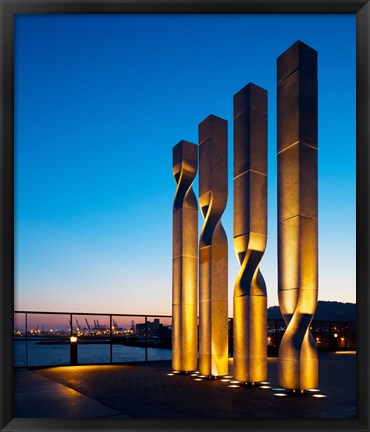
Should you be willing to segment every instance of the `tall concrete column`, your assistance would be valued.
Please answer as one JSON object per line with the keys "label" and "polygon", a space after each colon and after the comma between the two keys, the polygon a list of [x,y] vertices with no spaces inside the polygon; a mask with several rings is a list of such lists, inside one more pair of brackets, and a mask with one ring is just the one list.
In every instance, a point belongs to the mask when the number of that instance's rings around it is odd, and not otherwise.
{"label": "tall concrete column", "polygon": [[267,379],[267,296],[265,282],[259,269],[260,263],[266,247],[267,237],[267,91],[250,83],[234,95],[234,247],[241,267],[234,288],[233,349],[234,378],[244,382],[259,382]]}
{"label": "tall concrete column", "polygon": [[287,327],[280,345],[278,365],[278,375],[280,386],[290,389],[302,390],[318,387],[318,363],[316,345],[309,328],[316,309],[318,294],[318,215],[317,196],[318,192],[317,165],[318,146],[317,91],[317,51],[298,40],[277,59],[277,95],[278,205],[278,292],[280,309]]}
{"label": "tall concrete column", "polygon": [[199,370],[201,374],[210,376],[228,375],[228,249],[226,233],[221,223],[221,217],[226,206],[228,189],[227,184],[227,121],[210,114],[199,126],[199,202],[204,221],[201,232],[199,246],[200,280],[199,315],[200,322],[199,335]]}
{"label": "tall concrete column", "polygon": [[197,370],[198,333],[197,328],[198,268],[198,209],[196,197],[193,191],[192,186],[197,171],[198,159],[198,145],[185,141],[180,141],[173,149],[173,172],[177,185],[173,208],[173,289],[172,356],[172,369],[184,372]]}

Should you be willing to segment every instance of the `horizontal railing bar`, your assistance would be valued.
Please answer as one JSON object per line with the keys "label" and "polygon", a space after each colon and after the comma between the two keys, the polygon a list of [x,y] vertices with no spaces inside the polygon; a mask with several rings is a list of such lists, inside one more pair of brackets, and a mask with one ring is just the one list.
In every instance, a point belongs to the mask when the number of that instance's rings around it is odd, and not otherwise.
{"label": "horizontal railing bar", "polygon": [[137,317],[151,317],[168,318],[172,318],[172,316],[170,315],[148,314],[131,314],[109,313],[93,313],[89,312],[85,313],[79,312],[55,312],[35,311],[14,311],[14,313],[35,314],[45,314],[66,315],[89,315],[94,316],[92,315],[105,316],[116,316]]}
{"label": "horizontal railing bar", "polygon": [[[101,316],[112,316],[135,317],[149,317],[168,318],[172,318],[172,315],[148,314],[131,314],[109,313],[99,313],[85,312],[87,313],[79,312],[56,312],[34,311],[14,311],[14,313],[33,314],[39,314],[70,315],[81,315],[92,316],[96,315]],[[313,319],[313,323],[322,323],[326,322],[337,323],[357,323],[357,321],[345,320],[319,320]],[[277,318],[268,318],[268,321],[279,321],[283,322],[284,320],[281,318],[275,319]],[[228,317],[229,320],[233,319],[232,317]]]}

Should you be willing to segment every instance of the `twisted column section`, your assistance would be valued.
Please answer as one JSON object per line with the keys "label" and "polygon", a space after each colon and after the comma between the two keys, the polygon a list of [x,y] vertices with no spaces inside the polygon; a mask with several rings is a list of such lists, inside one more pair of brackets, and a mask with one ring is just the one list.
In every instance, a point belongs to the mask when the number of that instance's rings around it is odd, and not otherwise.
{"label": "twisted column section", "polygon": [[227,121],[210,114],[199,126],[199,200],[204,222],[201,232],[199,246],[200,277],[199,328],[199,370],[201,374],[210,376],[228,375],[228,261],[228,250],[226,233],[221,223],[221,217],[226,206],[227,198]]}
{"label": "twisted column section", "polygon": [[278,145],[278,292],[280,309],[287,327],[279,348],[278,373],[280,386],[290,389],[304,390],[318,387],[318,362],[316,345],[309,329],[316,308],[318,295],[318,222],[317,199],[317,153],[318,149],[317,132],[317,52],[299,40],[277,59],[277,78],[278,82],[277,95]]}
{"label": "twisted column section", "polygon": [[259,269],[260,263],[266,247],[267,235],[267,91],[253,84],[249,83],[234,96],[234,247],[241,267],[236,280],[234,290],[233,349],[234,378],[244,382],[259,382],[267,379],[267,297],[265,281]]}
{"label": "twisted column section", "polygon": [[185,141],[180,141],[173,149],[173,174],[177,183],[173,209],[173,278],[172,297],[173,301],[172,312],[173,319],[172,324],[172,368],[178,371],[187,372],[197,370],[198,333],[197,328],[197,296],[198,274],[198,209],[196,197],[193,191],[192,186],[197,171],[198,157],[198,145]]}

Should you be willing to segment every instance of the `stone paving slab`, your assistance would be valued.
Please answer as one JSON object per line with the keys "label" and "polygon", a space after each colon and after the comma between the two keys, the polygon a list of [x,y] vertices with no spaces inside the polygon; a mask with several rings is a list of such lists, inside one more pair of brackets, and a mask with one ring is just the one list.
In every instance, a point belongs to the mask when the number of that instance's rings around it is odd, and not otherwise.
{"label": "stone paving slab", "polygon": [[[137,364],[54,367],[34,370],[40,376],[74,390],[115,411],[120,415],[136,418],[202,419],[215,418],[354,418],[356,414],[356,356],[352,354],[321,353],[319,359],[319,371],[320,389],[325,398],[316,398],[311,395],[290,395],[283,397],[274,396],[272,389],[248,387],[229,388],[230,382],[204,379],[200,381],[189,375],[167,375],[171,372],[171,362],[152,362]],[[271,387],[278,387],[277,376],[277,358],[268,358],[268,379]],[[20,406],[15,417],[26,417]],[[230,374],[232,374],[232,361],[230,361]]]}
{"label": "stone paving slab", "polygon": [[26,369],[21,369],[16,371],[15,376],[15,410],[16,414],[21,413],[19,417],[34,418],[101,418],[105,417],[120,418],[130,418],[126,415],[123,415],[121,411],[108,407],[99,402],[84,395],[73,389]]}

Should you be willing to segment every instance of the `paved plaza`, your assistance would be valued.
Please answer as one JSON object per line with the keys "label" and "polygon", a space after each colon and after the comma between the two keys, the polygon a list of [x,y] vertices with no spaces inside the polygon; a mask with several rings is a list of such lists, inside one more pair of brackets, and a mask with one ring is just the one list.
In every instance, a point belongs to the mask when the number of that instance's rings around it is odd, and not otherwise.
{"label": "paved plaza", "polygon": [[[241,386],[235,387],[228,381],[202,379],[189,375],[172,374],[171,361],[163,361],[131,364],[109,365],[69,366],[34,369],[16,368],[15,373],[15,418],[162,418],[175,419],[238,418],[356,418],[356,356],[354,352],[344,353],[319,353],[319,370],[320,394],[327,397],[315,397],[310,394],[298,395],[276,396],[278,384],[277,377],[277,358],[268,357],[268,381],[267,388]],[[229,372],[232,376],[232,359],[229,359]]]}

